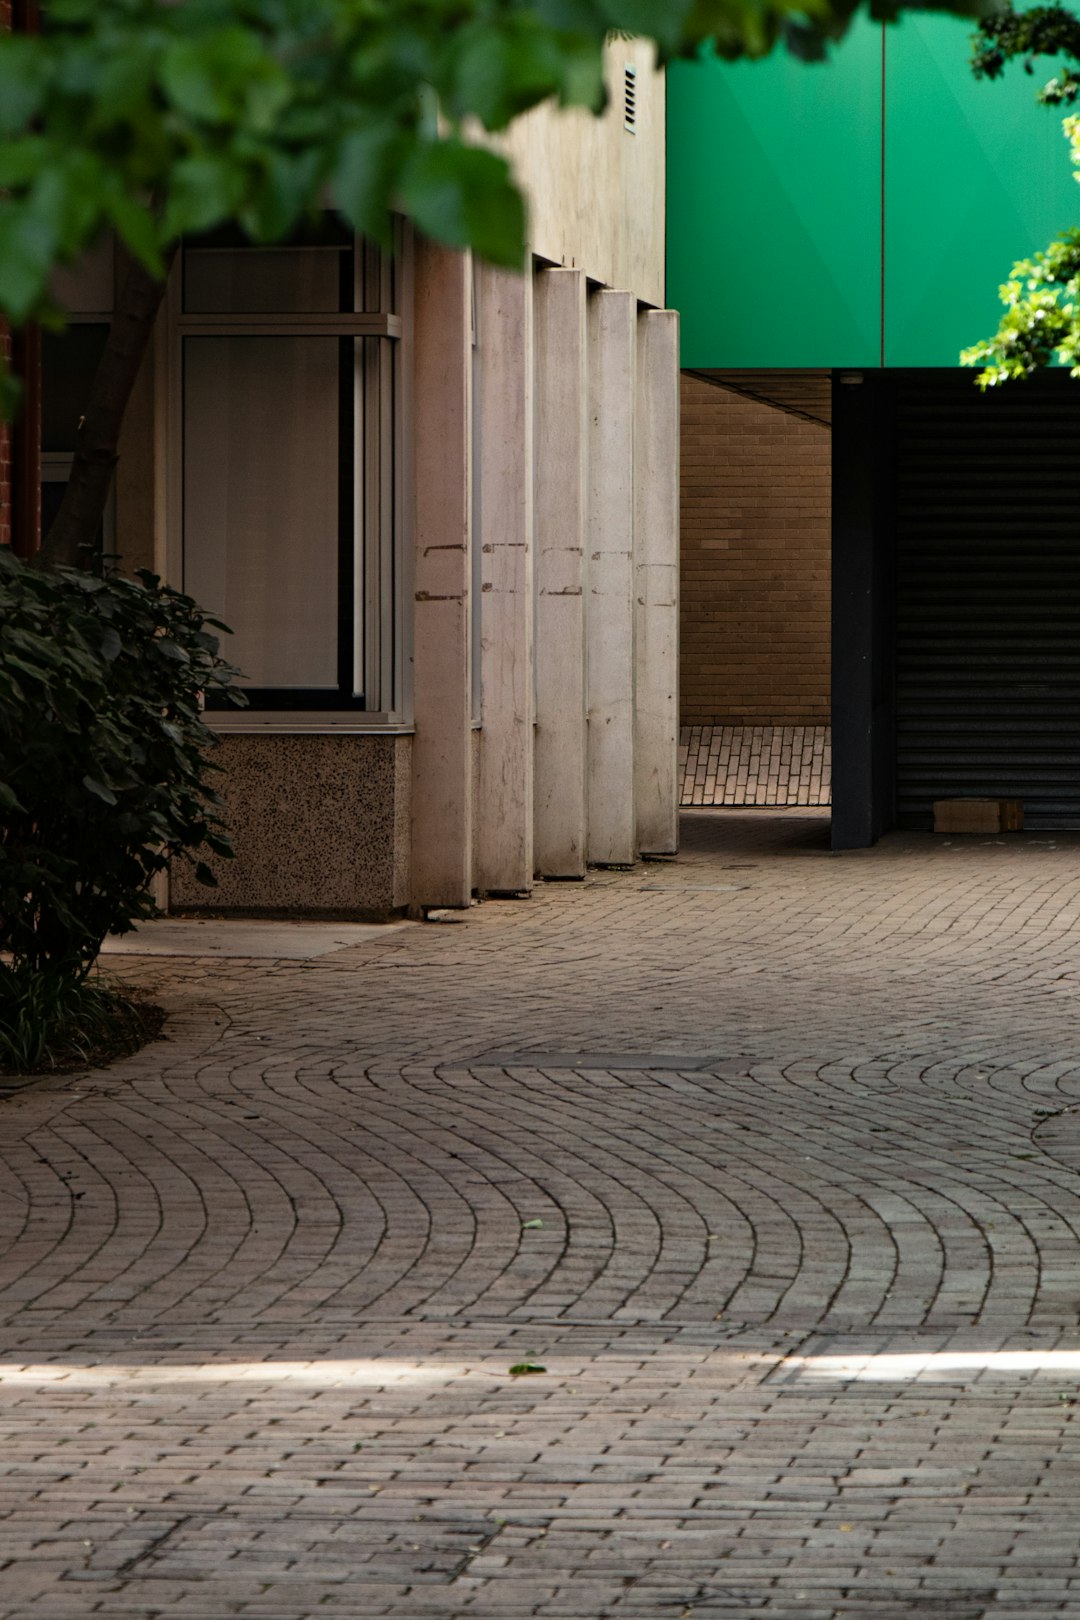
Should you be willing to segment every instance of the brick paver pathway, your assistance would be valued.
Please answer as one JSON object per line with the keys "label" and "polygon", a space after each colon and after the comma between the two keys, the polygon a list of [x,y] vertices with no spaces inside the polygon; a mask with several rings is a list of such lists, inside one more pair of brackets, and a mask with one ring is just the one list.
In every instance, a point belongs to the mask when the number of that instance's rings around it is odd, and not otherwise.
{"label": "brick paver pathway", "polygon": [[681,728],[679,747],[680,796],[683,806],[828,806],[831,801],[831,728],[826,725],[791,725],[759,726],[727,725],[694,725]]}
{"label": "brick paver pathway", "polygon": [[105,1073],[37,1085],[0,1104],[0,1611],[6,1620],[368,1616],[676,1620],[1027,1620],[1080,1615],[1080,1029],[1080,843],[1075,837],[948,841],[896,836],[872,852],[831,856],[821,813],[689,815],[684,857],[476,908],[462,924],[414,926],[309,962],[125,961],[173,1010],[169,1039]]}

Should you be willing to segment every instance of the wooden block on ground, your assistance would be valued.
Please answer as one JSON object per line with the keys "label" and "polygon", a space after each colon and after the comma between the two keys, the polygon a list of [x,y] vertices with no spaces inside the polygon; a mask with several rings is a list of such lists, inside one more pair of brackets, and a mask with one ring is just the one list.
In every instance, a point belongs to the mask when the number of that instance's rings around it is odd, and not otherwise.
{"label": "wooden block on ground", "polygon": [[950,799],[933,802],[935,833],[994,833],[1023,830],[1023,805],[1021,801],[1006,799]]}

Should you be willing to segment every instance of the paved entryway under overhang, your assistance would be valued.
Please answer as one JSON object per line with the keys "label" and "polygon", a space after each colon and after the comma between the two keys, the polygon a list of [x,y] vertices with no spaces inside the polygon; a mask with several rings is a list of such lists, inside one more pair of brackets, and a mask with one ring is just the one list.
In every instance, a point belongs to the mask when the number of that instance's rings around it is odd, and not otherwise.
{"label": "paved entryway under overhang", "polygon": [[761,807],[828,806],[831,801],[831,743],[829,726],[780,725],[754,726],[683,726],[680,731],[679,762],[682,806]]}
{"label": "paved entryway under overhang", "polygon": [[829,803],[830,623],[831,377],[827,371],[713,371],[683,375],[681,442],[681,704],[684,804],[751,805],[820,805]]}

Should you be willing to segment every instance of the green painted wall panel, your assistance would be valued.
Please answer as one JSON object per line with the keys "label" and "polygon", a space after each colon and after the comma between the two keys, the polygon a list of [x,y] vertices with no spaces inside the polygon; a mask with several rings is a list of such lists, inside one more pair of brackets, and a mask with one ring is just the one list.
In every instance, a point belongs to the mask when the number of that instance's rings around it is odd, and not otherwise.
{"label": "green painted wall panel", "polygon": [[[1059,112],[1036,105],[1033,94],[1040,80],[1026,75],[1017,63],[998,82],[976,81],[969,71],[971,25],[960,18],[907,16],[900,25],[886,30],[886,185],[885,363],[892,366],[956,366],[960,349],[994,331],[1001,313],[996,291],[1016,259],[1042,247],[1080,214],[1080,194],[1073,180]],[[1050,64],[1038,64],[1049,78]]]}
{"label": "green painted wall panel", "polygon": [[714,60],[673,65],[668,82],[668,303],[681,311],[685,367],[864,366],[877,364],[880,351],[881,30],[864,21],[825,66],[807,66],[781,54],[756,63],[724,64]]}
{"label": "green painted wall panel", "polygon": [[[673,66],[668,83],[668,303],[682,312],[683,364],[688,367],[830,367],[956,366],[960,348],[994,331],[1000,312],[995,292],[1015,259],[1034,251],[1080,216],[1080,201],[1061,130],[1061,114],[1034,103],[1035,79],[1015,65],[996,83],[974,80],[968,67],[971,25],[960,18],[910,16],[885,31],[885,95],[882,109],[882,29],[864,20],[824,66],[809,66],[780,55],[759,63],[700,62]],[[881,244],[883,223],[885,244],[883,319]],[[884,122],[884,220],[882,201],[882,118]]]}

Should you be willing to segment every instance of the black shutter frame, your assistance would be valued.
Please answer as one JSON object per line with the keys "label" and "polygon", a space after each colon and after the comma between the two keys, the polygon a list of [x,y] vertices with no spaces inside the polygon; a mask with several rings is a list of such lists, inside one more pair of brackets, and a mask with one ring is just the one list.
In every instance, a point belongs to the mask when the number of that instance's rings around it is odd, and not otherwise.
{"label": "black shutter frame", "polygon": [[881,370],[833,373],[832,430],[832,848],[840,850],[871,846],[895,821],[895,533],[893,519],[894,392],[892,374]]}

